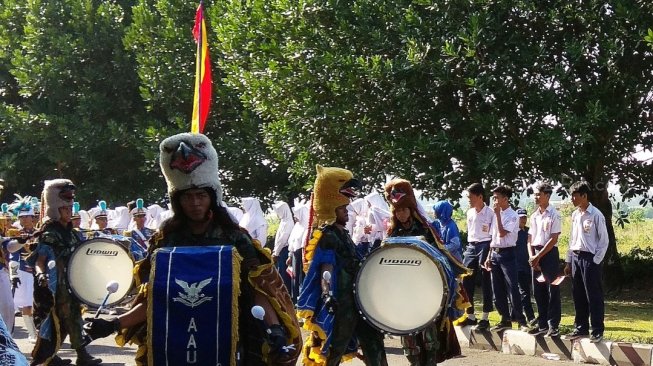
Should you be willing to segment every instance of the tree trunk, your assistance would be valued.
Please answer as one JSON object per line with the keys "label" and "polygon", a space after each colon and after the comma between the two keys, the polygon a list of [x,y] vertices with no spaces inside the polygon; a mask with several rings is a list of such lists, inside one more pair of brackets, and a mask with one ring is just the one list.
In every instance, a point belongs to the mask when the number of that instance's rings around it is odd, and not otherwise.
{"label": "tree trunk", "polygon": [[588,182],[593,186],[592,194],[589,201],[602,212],[605,218],[609,240],[608,248],[603,263],[603,273],[608,275],[604,275],[604,282],[607,290],[619,290],[622,286],[623,272],[617,247],[612,218],[612,204],[609,197],[606,183],[600,183]]}

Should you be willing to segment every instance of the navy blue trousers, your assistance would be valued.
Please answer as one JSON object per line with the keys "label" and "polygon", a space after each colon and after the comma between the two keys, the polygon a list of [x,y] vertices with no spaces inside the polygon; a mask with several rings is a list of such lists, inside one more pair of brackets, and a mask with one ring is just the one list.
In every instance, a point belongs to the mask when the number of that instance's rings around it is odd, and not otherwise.
{"label": "navy blue trousers", "polygon": [[291,296],[294,304],[297,304],[297,299],[299,295],[304,277],[302,256],[303,254],[303,249],[298,249],[292,253],[292,266],[294,270],[295,276],[292,280]]}
{"label": "navy blue trousers", "polygon": [[488,313],[493,310],[492,300],[493,300],[491,276],[490,272],[486,271],[481,267],[486,260],[489,252],[490,241],[486,241],[473,244],[469,242],[464,253],[463,263],[467,268],[473,270],[472,274],[463,278],[463,286],[469,298],[471,306],[466,310],[467,314],[474,314],[474,294],[475,290],[476,276],[480,273],[482,282],[483,304],[482,311]]}
{"label": "navy blue trousers", "polygon": [[531,297],[532,293],[531,289],[532,285],[532,271],[530,268],[526,269],[518,269],[517,274],[520,297],[521,302],[524,313],[529,321],[530,320],[535,318],[533,307],[531,301]]}
{"label": "navy blue trousers", "polygon": [[605,310],[602,283],[602,273],[600,264],[595,264],[593,260],[594,254],[587,252],[581,252],[572,256],[572,277],[573,295],[575,311],[575,326],[577,330],[585,333],[589,331],[589,326],[591,321],[592,331],[592,335],[603,335],[604,329],[604,314]]}
{"label": "navy blue trousers", "polygon": [[289,252],[288,245],[281,250],[277,259],[276,267],[289,293],[291,292],[292,285],[290,276],[287,271],[287,266],[286,262],[289,256]]}
{"label": "navy blue trousers", "polygon": [[[491,252],[491,258],[492,272],[491,270],[492,287],[495,299],[495,305],[501,317],[502,321],[511,321],[511,314],[519,324],[525,324],[526,320],[523,311],[517,280],[517,271],[515,253],[515,248],[511,247]],[[508,299],[510,299],[511,308],[509,304]]]}
{"label": "navy blue trousers", "polygon": [[[534,295],[538,311],[538,325],[541,330],[550,327],[556,329],[559,327],[561,319],[561,303],[560,288],[551,284],[559,275],[559,249],[556,247],[543,256],[539,263],[541,271],[534,271],[534,281],[533,283]],[[539,282],[536,280],[542,274],[546,282]],[[543,249],[541,248],[535,248],[538,253]]]}

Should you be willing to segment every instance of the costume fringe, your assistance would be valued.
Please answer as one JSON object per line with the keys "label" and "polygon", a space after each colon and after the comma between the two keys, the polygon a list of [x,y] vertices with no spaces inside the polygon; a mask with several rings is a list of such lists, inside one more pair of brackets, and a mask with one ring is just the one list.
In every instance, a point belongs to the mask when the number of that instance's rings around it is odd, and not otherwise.
{"label": "costume fringe", "polygon": [[232,252],[232,275],[233,279],[232,298],[232,346],[231,344],[232,353],[230,362],[232,366],[236,366],[236,360],[237,346],[240,336],[239,331],[239,306],[238,299],[240,295],[240,271],[242,258],[235,249]]}

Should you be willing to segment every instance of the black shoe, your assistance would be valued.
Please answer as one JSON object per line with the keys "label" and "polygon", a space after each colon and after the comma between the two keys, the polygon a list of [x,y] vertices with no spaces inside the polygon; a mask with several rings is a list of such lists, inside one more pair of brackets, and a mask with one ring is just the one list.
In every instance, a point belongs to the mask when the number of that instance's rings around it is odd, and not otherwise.
{"label": "black shoe", "polygon": [[458,325],[462,327],[467,326],[474,326],[478,324],[478,321],[475,319],[466,318],[466,319],[458,324]]}
{"label": "black shoe", "polygon": [[72,364],[72,360],[68,359],[63,359],[60,357],[56,355],[51,359],[51,360],[48,365],[53,366],[67,366]]}
{"label": "black shoe", "polygon": [[475,328],[476,330],[481,331],[488,331],[490,327],[490,324],[488,320],[481,320],[477,322],[479,323],[478,324]]}
{"label": "black shoe", "polygon": [[506,329],[512,329],[512,322],[508,320],[504,320],[506,321],[501,321],[491,328],[489,329],[492,331],[498,331]]}
{"label": "black shoe", "polygon": [[77,352],[77,358],[76,365],[79,366],[91,366],[98,365],[102,363],[102,359],[96,358],[95,358],[88,353],[85,348],[81,348],[76,350]]}
{"label": "black shoe", "polygon": [[549,330],[548,328],[543,328],[535,327],[528,331],[528,335],[529,334],[536,336],[541,335],[548,334]]}
{"label": "black shoe", "polygon": [[570,339],[575,339],[589,336],[589,332],[585,331],[580,331],[577,329],[571,333],[566,335],[565,338]]}
{"label": "black shoe", "polygon": [[555,338],[556,337],[560,337],[560,333],[558,328],[550,328],[548,332],[546,334],[547,337]]}
{"label": "black shoe", "polygon": [[602,341],[603,339],[603,334],[593,334],[590,338],[590,342],[593,343],[598,343]]}

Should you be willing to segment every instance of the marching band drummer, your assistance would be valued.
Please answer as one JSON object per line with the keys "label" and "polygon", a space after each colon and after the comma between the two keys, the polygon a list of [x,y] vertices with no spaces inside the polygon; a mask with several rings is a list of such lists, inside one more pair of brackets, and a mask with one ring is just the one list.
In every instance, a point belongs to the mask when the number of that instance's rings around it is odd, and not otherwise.
{"label": "marching band drummer", "polygon": [[364,355],[364,361],[367,366],[382,366],[388,364],[383,342],[383,335],[364,320],[358,311],[354,294],[354,284],[361,260],[356,251],[355,245],[346,229],[349,214],[347,207],[354,194],[353,189],[361,186],[349,170],[318,165],[312,200],[313,217],[309,218],[309,228],[313,228],[311,239],[306,247],[305,256],[307,271],[298,301],[298,316],[305,319],[304,328],[313,332],[304,343],[304,357],[303,364],[333,366],[356,356],[359,343]]}
{"label": "marching band drummer", "polygon": [[[138,283],[148,283],[151,268],[159,269],[151,261],[154,251],[159,248],[190,246],[233,246],[243,259],[240,265],[240,295],[238,299],[238,335],[241,348],[240,361],[245,365],[294,365],[298,355],[301,338],[291,299],[271,261],[270,255],[232,220],[225,207],[221,206],[222,190],[218,175],[217,153],[206,135],[183,133],[165,139],[160,146],[160,164],[167,182],[174,216],[164,222],[159,233],[152,238],[149,249],[150,254],[135,270]],[[153,326],[156,320],[147,307],[155,307],[147,299],[146,286],[142,285],[130,311],[111,320],[91,319],[85,327],[91,338],[105,337],[120,330],[117,342],[122,345],[127,342],[139,344],[136,359],[136,365],[147,365],[154,356],[148,353],[148,338],[156,336],[148,333],[148,326]],[[260,324],[251,313],[252,304],[265,308],[263,323],[269,332],[266,338]],[[165,350],[154,349],[154,354]],[[213,353],[217,342],[213,342]],[[263,344],[267,337],[267,345]]]}
{"label": "marching band drummer", "polygon": [[[71,221],[75,187],[69,179],[46,180],[44,187],[44,208],[47,220],[35,235],[38,239],[37,247],[27,258],[28,264],[32,265],[36,273],[37,284],[34,297],[36,307],[46,312],[47,316],[41,325],[38,339],[32,354],[32,365],[42,364],[55,366],[70,364],[71,360],[65,360],[56,355],[65,337],[69,335],[71,347],[76,350],[77,356],[76,366],[87,366],[100,364],[102,360],[91,356],[86,350],[83,343],[81,304],[69,291],[68,281],[65,272],[67,264],[73,251],[79,244],[78,236],[73,232]],[[52,269],[49,264],[52,260],[56,264]]]}
{"label": "marching band drummer", "polygon": [[[462,314],[469,305],[466,299],[459,294],[460,288],[459,281],[455,281],[457,289],[454,294],[450,294],[446,307],[443,312],[434,323],[415,335],[401,336],[404,353],[412,366],[435,366],[438,361],[442,361],[461,355],[461,349],[452,325],[452,321]],[[447,256],[454,271],[459,276],[465,275],[468,271],[454,254],[449,252],[440,238],[438,232],[433,232],[425,216],[420,210],[410,182],[403,179],[394,179],[385,185],[385,193],[386,199],[391,206],[392,216],[389,231],[389,237],[408,236],[423,236],[427,242]]]}

